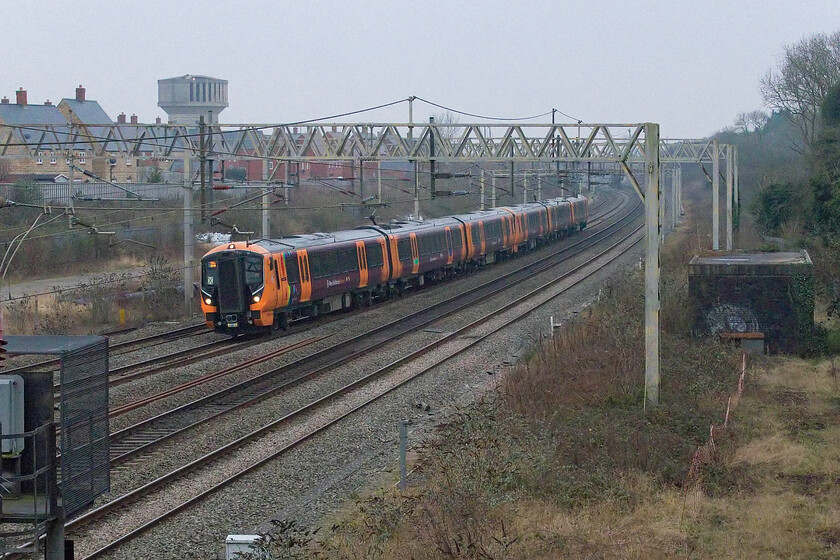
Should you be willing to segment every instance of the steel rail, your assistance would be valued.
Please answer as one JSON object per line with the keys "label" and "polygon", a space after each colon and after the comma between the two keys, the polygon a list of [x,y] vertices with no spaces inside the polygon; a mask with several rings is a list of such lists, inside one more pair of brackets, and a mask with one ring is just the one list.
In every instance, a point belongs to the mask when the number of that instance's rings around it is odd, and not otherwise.
{"label": "steel rail", "polygon": [[[580,253],[617,226],[620,221],[606,228],[527,265],[419,311],[389,322],[295,361],[264,373],[244,383],[223,389],[127,427],[111,434],[111,446],[121,450],[121,454],[113,458],[114,463],[123,463],[149,448],[225,414],[257,403],[304,381],[341,365],[406,334],[460,310],[487,296],[495,294],[507,288],[504,282],[520,276],[528,278],[540,264],[572,251],[572,255]],[[366,341],[367,345],[355,350],[352,345]],[[642,207],[638,200],[631,213]],[[281,374],[287,374],[285,380],[275,379]],[[133,449],[123,443],[127,441],[135,444]],[[461,300],[460,306],[451,307],[452,303]]]}
{"label": "steel rail", "polygon": [[[269,424],[258,429],[144,486],[125,496],[128,501],[147,494],[200,468],[208,466],[215,460],[283,426],[293,419],[369,383],[398,367],[425,355],[431,350],[460,337],[502,313],[524,303],[596,262],[642,230],[644,226],[640,225],[606,249],[570,270],[497,309],[445,336],[298,409]],[[462,353],[508,326],[533,313],[538,307],[532,306],[506,320],[483,335],[479,335],[451,353],[355,406],[324,424],[312,430],[207,489],[86,556],[83,560],[92,560],[139,536],[160,523],[286,453],[349,416]],[[596,264],[586,275],[549,297],[546,301],[554,299],[585,280],[627,252],[641,240],[640,238],[622,249],[614,256]],[[85,516],[69,523],[68,531],[74,528],[73,524],[89,518]],[[93,520],[105,513],[97,510],[89,514]],[[115,501],[101,507],[113,512]]]}

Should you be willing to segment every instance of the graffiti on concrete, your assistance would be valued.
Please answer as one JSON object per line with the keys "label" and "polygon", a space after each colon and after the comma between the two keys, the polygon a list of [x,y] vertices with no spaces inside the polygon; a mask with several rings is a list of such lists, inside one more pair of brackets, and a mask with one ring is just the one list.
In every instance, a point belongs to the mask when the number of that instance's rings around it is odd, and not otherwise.
{"label": "graffiti on concrete", "polygon": [[709,331],[712,334],[717,334],[723,332],[737,333],[756,332],[760,332],[760,324],[752,310],[742,306],[731,304],[720,304],[708,312],[706,318]]}

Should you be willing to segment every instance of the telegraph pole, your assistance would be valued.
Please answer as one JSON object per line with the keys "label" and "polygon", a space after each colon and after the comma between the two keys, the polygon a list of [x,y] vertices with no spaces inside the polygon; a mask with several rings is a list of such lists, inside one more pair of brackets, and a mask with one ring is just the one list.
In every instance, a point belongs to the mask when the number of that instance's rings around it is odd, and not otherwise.
{"label": "telegraph pole", "polygon": [[69,206],[71,211],[71,215],[75,215],[74,200],[74,166],[75,168],[74,159],[74,154],[71,147],[68,158],[69,162],[69,171],[68,175],[69,187],[68,191],[69,201]]}
{"label": "telegraph pole", "polygon": [[361,157],[359,160],[359,190],[360,200],[364,200],[365,196],[364,183],[364,161]]}
{"label": "telegraph pole", "polygon": [[543,175],[539,172],[537,175],[537,198],[538,200],[542,200],[542,179]]}
{"label": "telegraph pole", "polygon": [[267,159],[262,159],[262,178],[265,183],[264,192],[261,200],[262,228],[262,237],[266,239],[270,238],[270,227],[269,204],[269,200],[272,191],[268,183],[269,175]]}
{"label": "telegraph pole", "polygon": [[523,204],[527,204],[528,202],[528,193],[527,195],[528,189],[528,173],[524,171],[523,176]]}
{"label": "telegraph pole", "polygon": [[382,204],[382,187],[381,164],[381,160],[382,159],[378,160],[377,175],[377,202]]}
{"label": "telegraph pole", "polygon": [[418,161],[414,159],[414,215],[415,219],[419,220],[420,218],[419,200],[420,184],[420,177],[419,172]]}
{"label": "telegraph pole", "polygon": [[494,170],[492,177],[491,189],[490,202],[491,208],[496,208],[497,199],[496,190],[496,173]]}
{"label": "telegraph pole", "polygon": [[409,117],[408,136],[410,148],[413,148],[413,101],[417,98],[414,96],[409,96],[408,100],[409,104]]}
{"label": "telegraph pole", "polygon": [[206,149],[205,126],[205,120],[203,115],[200,115],[199,120],[199,139],[200,155],[199,160],[200,182],[200,213],[202,224],[206,218],[206,176],[205,172],[206,168]]}
{"label": "telegraph pole", "polygon": [[184,271],[183,275],[184,281],[184,295],[185,311],[188,317],[194,312],[192,307],[193,299],[192,295],[193,291],[193,253],[194,233],[192,207],[192,198],[193,192],[191,183],[190,166],[190,154],[185,144],[183,157],[184,173],[184,242]]}
{"label": "telegraph pole", "polygon": [[[284,163],[284,201],[286,206],[290,205],[289,204],[289,200],[290,190],[289,186],[290,180],[290,169],[291,161],[287,159]],[[298,178],[299,180],[299,173]]]}
{"label": "telegraph pole", "polygon": [[480,210],[485,210],[485,173],[483,167],[480,171],[480,178],[479,182],[480,188]]}
{"label": "telegraph pole", "polygon": [[212,206],[214,201],[214,169],[213,146],[213,132],[212,128],[213,122],[213,115],[212,111],[208,111],[209,120],[208,127],[207,148],[206,146],[207,156],[207,161],[209,176],[207,194],[207,201],[210,206]]}
{"label": "telegraph pole", "polygon": [[[435,200],[436,196],[435,169],[435,145],[434,138],[435,140],[434,128],[430,126],[429,135],[430,169],[430,198]],[[429,119],[430,125],[434,124],[434,118],[432,115]]]}

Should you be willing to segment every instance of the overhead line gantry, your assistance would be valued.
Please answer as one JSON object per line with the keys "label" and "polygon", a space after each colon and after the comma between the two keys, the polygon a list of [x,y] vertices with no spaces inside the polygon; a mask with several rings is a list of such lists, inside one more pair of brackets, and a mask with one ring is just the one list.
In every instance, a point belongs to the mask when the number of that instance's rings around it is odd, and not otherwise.
{"label": "overhead line gantry", "polygon": [[[184,158],[185,186],[190,189],[190,160],[211,151],[215,159],[252,159],[291,162],[326,161],[407,161],[417,163],[477,162],[534,163],[595,163],[619,165],[646,206],[645,297],[646,403],[659,403],[659,249],[663,211],[660,202],[660,176],[662,164],[711,163],[714,204],[714,249],[718,249],[718,195],[721,157],[727,161],[727,248],[732,246],[733,173],[737,178],[737,165],[733,163],[733,149],[714,140],[661,140],[658,123],[579,123],[563,124],[455,123],[337,123],[310,122],[289,124],[212,124],[202,132],[198,126],[172,124],[52,125],[0,126],[0,158],[33,157],[37,151],[56,151],[70,155],[82,146],[96,157],[147,155],[162,158]],[[677,173],[672,174],[673,221],[677,220],[680,197]],[[192,285],[192,256],[187,254],[185,238],[185,287]],[[279,165],[269,174],[267,165],[262,165],[265,184],[272,182]],[[191,212],[189,195],[185,199],[185,217]],[[192,235],[191,220],[185,229],[185,236]],[[200,139],[205,134],[213,140],[203,144]]]}

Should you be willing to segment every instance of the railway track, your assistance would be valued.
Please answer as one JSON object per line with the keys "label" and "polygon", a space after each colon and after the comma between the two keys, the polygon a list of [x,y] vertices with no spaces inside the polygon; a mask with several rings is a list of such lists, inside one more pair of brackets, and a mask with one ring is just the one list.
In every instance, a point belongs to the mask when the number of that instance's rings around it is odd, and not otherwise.
{"label": "railway track", "polygon": [[[119,532],[120,536],[107,542],[91,543],[85,558],[98,558],[117,549],[142,534],[271,461],[278,459],[305,442],[420,376],[463,353],[531,313],[540,305],[557,297],[631,248],[641,237],[642,226],[625,228],[631,230],[592,257],[544,283],[512,301],[490,310],[477,319],[442,336],[437,340],[285,415],[281,418],[252,432],[69,523],[66,529],[77,532],[84,525],[89,532],[96,532],[96,521],[106,515],[113,523],[108,530]],[[418,368],[410,368],[411,363],[421,358],[428,362]],[[553,268],[547,262],[540,265],[542,273]],[[184,493],[188,498],[173,501],[171,496]],[[140,519],[134,517],[140,508],[147,514]],[[137,500],[142,500],[142,507],[128,507],[137,505]]]}
{"label": "railway track", "polygon": [[[326,351],[316,352],[295,363],[275,369],[259,377],[266,384],[250,383],[248,387],[240,386],[219,391],[207,397],[112,434],[112,460],[114,465],[123,463],[173,436],[184,432],[234,410],[252,405],[341,364],[364,355],[371,350],[460,310],[505,289],[504,280],[509,284],[547,270],[557,265],[560,257],[578,254],[597,242],[621,224],[632,220],[639,205],[617,223],[601,230],[592,227],[586,230],[585,236],[573,238],[555,251],[528,265],[506,274],[438,304],[430,309],[437,309],[436,314],[426,310],[377,328],[356,337],[352,341],[368,340],[364,345],[351,347],[346,341],[339,344],[346,352]],[[146,485],[93,512],[69,523],[68,530],[124,505],[151,488]],[[608,210],[602,217],[591,221],[592,226],[613,216],[621,209],[617,206]],[[116,415],[145,404],[138,402],[113,410]],[[384,336],[384,332],[391,330],[401,321],[405,325],[393,336]],[[452,302],[461,298],[460,305],[453,306]],[[187,389],[186,383],[184,387],[172,388],[176,391]],[[250,365],[243,363],[239,369]],[[223,375],[219,373],[207,377]],[[202,382],[198,380],[192,386]]]}
{"label": "railway track", "polygon": [[[454,313],[470,307],[482,300],[504,290],[510,285],[558,265],[559,259],[581,253],[625,222],[634,219],[641,205],[636,205],[622,220],[575,243],[566,245],[530,264],[495,278],[417,312],[394,320],[308,355],[294,362],[273,369],[238,385],[225,388],[159,415],[112,433],[110,446],[120,452],[112,455],[112,465],[121,464],[156,445],[236,410],[253,405],[282,391],[286,391],[304,381],[336,368],[371,351]],[[132,410],[138,407],[129,405],[125,410]]]}

